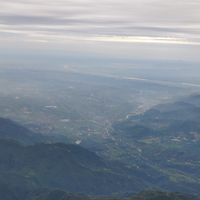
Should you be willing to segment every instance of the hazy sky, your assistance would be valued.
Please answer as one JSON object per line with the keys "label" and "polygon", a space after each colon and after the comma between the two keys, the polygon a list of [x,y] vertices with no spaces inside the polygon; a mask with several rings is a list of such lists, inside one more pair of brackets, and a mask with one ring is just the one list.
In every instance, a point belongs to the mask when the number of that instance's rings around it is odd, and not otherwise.
{"label": "hazy sky", "polygon": [[1,48],[21,49],[52,49],[107,53],[138,58],[148,58],[194,60],[200,61],[200,1],[196,0],[122,0],[55,0],[0,0],[0,42]]}

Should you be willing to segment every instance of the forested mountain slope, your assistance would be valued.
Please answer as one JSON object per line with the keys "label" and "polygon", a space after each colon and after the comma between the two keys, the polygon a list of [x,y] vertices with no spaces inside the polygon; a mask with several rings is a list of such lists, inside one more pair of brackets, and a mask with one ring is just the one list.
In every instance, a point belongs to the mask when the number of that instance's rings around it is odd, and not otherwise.
{"label": "forested mountain slope", "polygon": [[[75,194],[59,189],[48,189],[42,188],[34,190],[28,190],[18,186],[12,186],[8,184],[1,184],[0,187],[0,199],[3,200],[98,200],[95,198],[93,198],[83,194]],[[138,194],[131,197],[125,198],[97,198],[100,200],[153,200],[199,200],[199,198],[198,197],[185,194],[178,193],[174,193],[158,191],[143,191]]]}

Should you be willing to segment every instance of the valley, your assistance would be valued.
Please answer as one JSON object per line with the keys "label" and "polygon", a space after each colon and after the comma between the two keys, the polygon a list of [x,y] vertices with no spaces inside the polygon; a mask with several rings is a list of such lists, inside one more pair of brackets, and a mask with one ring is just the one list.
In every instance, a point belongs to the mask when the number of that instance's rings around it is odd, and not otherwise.
{"label": "valley", "polygon": [[[12,76],[13,71],[0,72],[1,84],[7,87],[1,87],[0,96],[1,103],[0,108],[0,114],[3,125],[6,117],[9,125],[0,127],[3,151],[7,153],[6,146],[13,146],[14,150],[9,149],[10,153],[3,163],[7,163],[11,170],[15,175],[12,184],[19,185],[17,179],[21,180],[22,186],[28,189],[42,187],[63,189],[73,193],[81,192],[95,197],[104,195],[122,197],[128,197],[123,193],[135,194],[143,190],[158,190],[187,193],[200,196],[198,189],[200,185],[199,169],[200,165],[199,149],[200,135],[199,123],[200,115],[200,99],[195,88],[187,87],[175,87],[132,80],[127,80],[75,73],[37,70],[31,70],[15,71],[15,77]],[[70,150],[65,150],[60,142],[74,145],[78,148],[83,148],[95,153],[104,164],[102,166],[96,163],[84,165],[78,162],[87,158],[80,158],[69,168],[77,170],[65,172],[67,165],[61,152]],[[31,164],[32,167],[22,164],[28,162],[23,160],[25,148],[32,149],[35,162]],[[42,156],[43,168],[49,169],[43,175],[39,173],[40,169],[36,167],[38,152],[47,152]],[[84,178],[88,181],[88,188],[82,185],[82,176],[80,172],[84,166],[83,174],[89,174]],[[50,158],[54,154],[61,158],[56,165]],[[7,182],[10,172],[5,176],[0,176],[2,183]],[[17,148],[15,143],[8,144],[5,140],[15,140],[19,143]],[[62,177],[69,180],[74,186],[67,185]],[[11,162],[10,155],[16,160]],[[51,173],[55,173],[52,177],[48,177]],[[92,182],[93,190],[89,189]],[[20,153],[15,156],[15,151]],[[77,150],[83,153],[82,149]],[[51,165],[56,167],[51,169]],[[9,81],[13,83],[8,85]],[[65,182],[65,186],[61,184]],[[79,190],[72,189],[79,188]]]}

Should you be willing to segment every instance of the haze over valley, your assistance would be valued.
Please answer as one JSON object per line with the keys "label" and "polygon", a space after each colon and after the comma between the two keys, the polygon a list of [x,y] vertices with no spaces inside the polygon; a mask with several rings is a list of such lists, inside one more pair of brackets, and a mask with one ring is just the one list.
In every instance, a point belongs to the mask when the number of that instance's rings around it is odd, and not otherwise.
{"label": "haze over valley", "polygon": [[128,0],[120,1],[106,0],[100,1],[84,0],[80,1],[74,0],[39,0],[14,0],[1,0],[0,5],[1,9],[0,14],[0,200],[99,200],[119,199],[130,200],[198,200],[200,196],[200,62],[199,54],[200,50],[200,17],[199,13],[200,3],[196,0],[169,1],[157,0]]}

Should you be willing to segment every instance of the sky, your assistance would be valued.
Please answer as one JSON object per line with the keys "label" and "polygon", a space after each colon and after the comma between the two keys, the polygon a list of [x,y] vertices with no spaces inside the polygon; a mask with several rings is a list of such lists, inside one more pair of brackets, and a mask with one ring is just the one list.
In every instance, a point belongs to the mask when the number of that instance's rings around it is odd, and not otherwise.
{"label": "sky", "polygon": [[0,48],[8,50],[38,49],[49,50],[61,50],[110,54],[117,56],[145,59],[162,59],[181,60],[200,61],[200,0],[194,0],[122,0],[63,0],[0,0]]}

